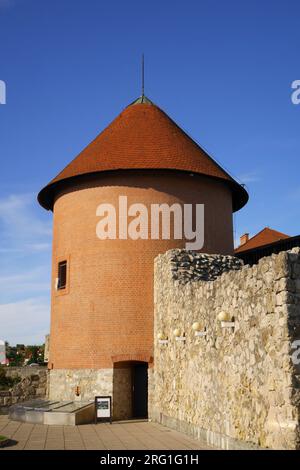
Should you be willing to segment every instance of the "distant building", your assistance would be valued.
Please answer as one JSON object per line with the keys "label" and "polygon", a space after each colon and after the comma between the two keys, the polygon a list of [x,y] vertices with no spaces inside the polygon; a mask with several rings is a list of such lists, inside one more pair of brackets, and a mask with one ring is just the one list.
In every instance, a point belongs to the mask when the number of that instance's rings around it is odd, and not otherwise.
{"label": "distant building", "polygon": [[7,363],[6,354],[6,350],[5,341],[1,340],[0,341],[0,364],[2,365],[6,365]]}
{"label": "distant building", "polygon": [[288,250],[300,245],[300,235],[290,237],[289,235],[279,232],[268,227],[265,228],[249,239],[249,233],[246,233],[240,237],[240,245],[235,250],[235,255],[243,260],[245,264],[254,265],[263,257],[278,253],[282,251]]}
{"label": "distant building", "polygon": [[240,243],[239,247],[235,249],[235,253],[239,253],[253,249],[283,240],[291,237],[283,233],[277,231],[268,227],[266,227],[255,235],[249,239],[249,233],[246,233],[240,237]]}

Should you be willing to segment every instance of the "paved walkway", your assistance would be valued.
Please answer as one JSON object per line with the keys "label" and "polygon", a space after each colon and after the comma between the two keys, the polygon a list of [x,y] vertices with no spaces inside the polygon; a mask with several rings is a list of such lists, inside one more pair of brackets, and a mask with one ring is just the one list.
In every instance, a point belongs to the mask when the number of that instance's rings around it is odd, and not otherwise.
{"label": "paved walkway", "polygon": [[13,440],[12,446],[1,449],[0,450],[64,450],[176,450],[202,450],[209,449],[209,447],[183,434],[165,427],[156,423],[146,422],[132,422],[114,423],[111,425],[107,423],[93,424],[77,426],[58,426],[36,425],[12,421],[5,415],[0,416],[0,434],[4,435]]}

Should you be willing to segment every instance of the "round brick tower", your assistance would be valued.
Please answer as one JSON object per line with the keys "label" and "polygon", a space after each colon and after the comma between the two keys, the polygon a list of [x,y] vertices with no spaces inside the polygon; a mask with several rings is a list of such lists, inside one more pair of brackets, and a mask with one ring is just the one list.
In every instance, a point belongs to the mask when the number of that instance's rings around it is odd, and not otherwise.
{"label": "round brick tower", "polygon": [[[147,405],[147,368],[152,367],[153,341],[153,263],[156,256],[172,248],[184,248],[188,240],[174,236],[173,224],[168,238],[153,239],[149,223],[147,238],[132,239],[124,233],[124,213],[120,214],[120,198],[126,197],[126,205],[143,204],[150,215],[152,204],[179,205],[183,211],[186,204],[204,204],[204,245],[201,252],[233,254],[232,213],[242,207],[248,200],[247,192],[236,182],[159,108],[143,96],[128,107],[54,179],[39,193],[38,200],[43,207],[54,212],[53,235],[52,294],[49,367],[50,371],[50,398],[64,400],[80,399],[84,401],[93,399],[97,395],[112,395],[114,417],[145,416]],[[116,238],[98,239],[96,228],[100,219],[97,209],[102,203],[116,208]]]}

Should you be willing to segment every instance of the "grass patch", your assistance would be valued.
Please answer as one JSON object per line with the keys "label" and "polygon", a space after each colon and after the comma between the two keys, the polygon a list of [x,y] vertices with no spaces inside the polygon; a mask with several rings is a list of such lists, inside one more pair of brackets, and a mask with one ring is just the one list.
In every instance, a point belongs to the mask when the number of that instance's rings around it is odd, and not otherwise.
{"label": "grass patch", "polygon": [[6,436],[0,435],[0,442],[8,439]]}

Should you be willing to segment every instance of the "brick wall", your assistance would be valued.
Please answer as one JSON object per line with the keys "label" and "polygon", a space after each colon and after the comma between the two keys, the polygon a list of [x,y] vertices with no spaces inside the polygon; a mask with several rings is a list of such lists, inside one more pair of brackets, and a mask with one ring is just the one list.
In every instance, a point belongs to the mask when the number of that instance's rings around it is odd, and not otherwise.
{"label": "brick wall", "polygon": [[[134,361],[140,356],[153,356],[153,263],[155,256],[171,248],[182,247],[185,243],[179,240],[99,240],[96,236],[96,225],[99,219],[96,215],[96,208],[101,203],[111,203],[117,206],[119,195],[127,195],[129,204],[142,202],[149,208],[151,203],[204,203],[206,212],[205,227],[205,250],[209,252],[219,252],[228,253],[233,251],[232,230],[232,213],[231,192],[222,182],[199,176],[190,177],[187,173],[141,172],[137,174],[128,173],[121,175],[100,176],[96,179],[81,184],[75,189],[65,190],[55,202],[54,212],[51,334],[49,367],[56,369],[94,369],[109,368],[113,366],[112,356],[119,355],[119,361],[128,359],[129,354]],[[58,261],[68,260],[68,284],[65,290],[58,291],[54,289]]]}

